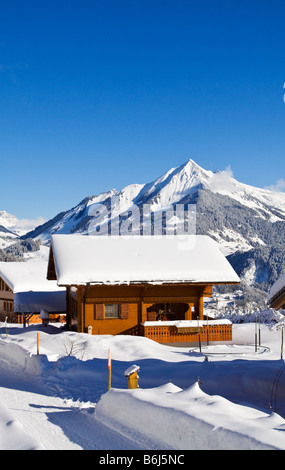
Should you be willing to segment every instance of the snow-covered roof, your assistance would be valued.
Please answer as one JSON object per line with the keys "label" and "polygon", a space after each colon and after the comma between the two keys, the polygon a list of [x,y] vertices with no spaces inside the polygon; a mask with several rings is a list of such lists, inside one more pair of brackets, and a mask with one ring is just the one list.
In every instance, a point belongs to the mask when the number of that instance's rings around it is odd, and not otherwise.
{"label": "snow-covered roof", "polygon": [[65,290],[58,287],[56,281],[49,281],[46,276],[47,266],[46,262],[36,261],[26,262],[0,262],[0,276],[13,291],[13,293],[27,291],[54,291]]}
{"label": "snow-covered roof", "polygon": [[63,312],[66,310],[65,305],[65,288],[58,286],[56,282],[47,280],[46,275],[47,266],[46,262],[34,261],[28,262],[0,262],[0,276],[11,289],[14,293],[14,312],[37,312],[44,309],[50,312]]}
{"label": "snow-covered roof", "polygon": [[272,303],[274,300],[275,299],[284,292],[284,303],[285,301],[285,272],[284,274],[280,276],[278,280],[273,284],[270,290],[268,298],[269,303]]}
{"label": "snow-covered roof", "polygon": [[58,285],[111,284],[148,283],[156,284],[165,283],[224,283],[239,282],[239,278],[225,257],[221,252],[217,243],[207,236],[120,236],[85,236],[77,235],[53,235],[51,243]]}

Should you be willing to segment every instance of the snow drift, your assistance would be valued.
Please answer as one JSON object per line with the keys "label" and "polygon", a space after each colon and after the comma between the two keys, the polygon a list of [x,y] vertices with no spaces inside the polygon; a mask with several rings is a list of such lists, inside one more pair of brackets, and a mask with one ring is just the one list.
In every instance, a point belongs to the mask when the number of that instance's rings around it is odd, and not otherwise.
{"label": "snow drift", "polygon": [[[284,426],[284,420],[277,415],[272,415],[240,405],[234,404],[222,397],[208,395],[201,390],[198,382],[184,390],[171,383],[152,389],[121,390],[117,389],[111,390],[102,397],[95,409],[95,417],[110,426],[122,429],[126,433],[145,435],[148,439],[161,440],[161,448],[170,448],[180,450],[262,450],[284,449],[285,438],[273,427]],[[265,434],[263,426],[268,430]]]}

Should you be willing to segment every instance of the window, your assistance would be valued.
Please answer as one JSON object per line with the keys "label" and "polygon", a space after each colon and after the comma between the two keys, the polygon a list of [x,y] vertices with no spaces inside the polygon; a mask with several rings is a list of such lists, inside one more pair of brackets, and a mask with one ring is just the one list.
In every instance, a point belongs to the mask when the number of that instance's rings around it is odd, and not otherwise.
{"label": "window", "polygon": [[129,317],[129,304],[127,303],[115,304],[108,303],[110,304],[96,303],[94,306],[94,319],[96,320],[113,319],[128,319]]}
{"label": "window", "polygon": [[11,291],[10,287],[3,281],[4,280],[0,278],[0,290],[3,291]]}
{"label": "window", "polygon": [[119,318],[119,304],[105,304],[105,318]]}
{"label": "window", "polygon": [[12,312],[13,310],[13,302],[5,301],[4,302],[4,311],[7,312]]}

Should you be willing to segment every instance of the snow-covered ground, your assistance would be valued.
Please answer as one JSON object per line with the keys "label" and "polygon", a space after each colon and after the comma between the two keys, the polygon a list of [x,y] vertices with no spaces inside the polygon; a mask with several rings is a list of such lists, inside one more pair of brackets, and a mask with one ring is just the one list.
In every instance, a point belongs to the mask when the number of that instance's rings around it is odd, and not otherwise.
{"label": "snow-covered ground", "polygon": [[[20,326],[1,323],[0,335],[0,449],[93,450],[175,450],[202,449],[285,449],[285,382],[284,361],[281,357],[281,325],[260,324],[260,332],[254,323],[233,324],[233,344],[202,346],[201,353],[197,346],[172,346],[162,345],[142,337],[120,336],[94,336],[66,331],[58,325],[45,327],[41,325]],[[139,389],[129,390],[124,372],[132,365],[139,365]],[[108,392],[108,353],[110,349],[112,360],[112,387]],[[39,354],[37,354],[37,333],[39,333]],[[257,336],[257,350],[254,344]]]}

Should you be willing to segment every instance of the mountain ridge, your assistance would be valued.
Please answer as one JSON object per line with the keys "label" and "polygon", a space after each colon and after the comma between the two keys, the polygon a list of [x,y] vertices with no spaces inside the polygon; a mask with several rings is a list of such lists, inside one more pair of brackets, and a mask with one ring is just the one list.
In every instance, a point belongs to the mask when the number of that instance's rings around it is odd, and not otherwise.
{"label": "mountain ridge", "polygon": [[[208,235],[216,240],[238,274],[250,283],[266,290],[285,269],[285,260],[281,252],[285,242],[285,193],[255,187],[238,182],[233,176],[230,167],[223,171],[212,171],[203,169],[193,159],[189,159],[181,165],[167,171],[149,183],[142,184],[136,183],[128,185],[119,191],[112,189],[98,195],[85,197],[81,202],[69,210],[60,213],[50,220],[27,233],[20,238],[33,238],[47,245],[53,233],[65,233],[96,234],[97,208],[106,207],[105,217],[100,220],[102,228],[117,218],[125,229],[134,226],[135,218],[142,214],[143,207],[147,206],[152,214],[160,215],[170,209],[183,204],[184,208],[191,205],[196,208],[196,233]],[[137,208],[138,212],[133,211]]]}

